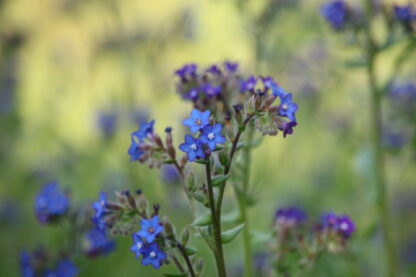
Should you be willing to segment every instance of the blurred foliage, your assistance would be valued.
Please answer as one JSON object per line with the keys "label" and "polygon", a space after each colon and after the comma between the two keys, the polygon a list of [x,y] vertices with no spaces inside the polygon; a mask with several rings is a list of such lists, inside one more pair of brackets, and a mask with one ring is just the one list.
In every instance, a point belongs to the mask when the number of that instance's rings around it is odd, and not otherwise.
{"label": "blurred foliage", "polygon": [[[322,209],[348,213],[356,220],[358,230],[348,251],[334,258],[322,260],[307,276],[382,276],[380,235],[376,217],[370,162],[368,123],[368,96],[365,78],[361,67],[351,67],[359,53],[348,47],[353,41],[338,41],[317,13],[322,1],[245,1],[209,0],[200,1],[180,0],[149,1],[139,0],[0,0],[0,276],[18,276],[18,251],[40,244],[56,247],[63,242],[62,233],[58,226],[42,227],[35,221],[32,198],[44,181],[59,180],[69,189],[74,200],[72,205],[86,206],[103,190],[142,188],[150,200],[161,203],[162,209],[179,227],[189,222],[190,218],[182,191],[174,184],[162,184],[158,172],[130,163],[126,151],[130,142],[129,133],[136,129],[138,118],[157,118],[159,131],[167,125],[182,131],[181,121],[191,108],[174,93],[174,70],[186,62],[196,62],[207,65],[225,60],[238,61],[244,70],[273,75],[285,89],[293,93],[300,107],[298,125],[294,135],[284,139],[265,138],[261,147],[254,152],[252,181],[256,183],[258,204],[250,211],[255,231],[270,228],[276,206],[296,204],[305,207],[313,219]],[[395,236],[399,243],[403,276],[414,276],[416,225],[415,150],[409,143],[388,155],[387,174],[396,227]],[[115,254],[94,260],[80,259],[82,276],[154,276],[155,270],[140,265],[129,250],[130,238],[120,239]],[[238,240],[225,247],[230,273],[241,272],[241,247]],[[101,112],[115,113],[115,134],[104,137],[97,120]],[[399,43],[391,48],[378,66],[381,72],[387,71],[393,55],[404,46]],[[415,78],[415,65],[410,63],[404,71],[404,79]],[[212,276],[214,268],[212,258],[207,251],[206,276]],[[266,27],[257,18],[265,18],[270,4],[276,5]],[[226,195],[225,205],[230,207],[235,199],[229,190]],[[176,132],[176,144],[182,141],[182,132]],[[254,249],[259,252],[263,246],[259,243]]]}

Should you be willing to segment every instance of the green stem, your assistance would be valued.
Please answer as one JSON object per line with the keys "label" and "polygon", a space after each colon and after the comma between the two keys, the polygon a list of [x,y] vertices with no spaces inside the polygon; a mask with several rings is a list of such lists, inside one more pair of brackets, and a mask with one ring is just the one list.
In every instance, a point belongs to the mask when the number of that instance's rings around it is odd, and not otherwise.
{"label": "green stem", "polygon": [[239,206],[241,218],[244,225],[243,229],[242,234],[244,253],[244,276],[249,277],[253,277],[252,251],[251,243],[250,228],[248,212],[247,200],[247,196],[249,192],[250,175],[251,155],[251,146],[254,136],[254,127],[249,123],[247,133],[246,144],[244,148],[242,160],[244,161],[244,168],[243,166],[244,173],[241,190],[236,189],[236,194]]}
{"label": "green stem", "polygon": [[384,246],[386,254],[387,274],[391,277],[398,276],[398,270],[396,260],[396,252],[392,229],[391,218],[389,209],[388,198],[384,172],[384,153],[382,143],[381,101],[381,92],[378,88],[374,66],[377,55],[377,51],[374,47],[369,47],[369,61],[367,69],[369,86],[371,93],[371,112],[372,134],[372,142],[374,154],[373,165],[374,174],[377,193],[377,207],[384,235]]}
{"label": "green stem", "polygon": [[215,201],[212,182],[211,179],[211,171],[210,160],[208,156],[207,162],[205,167],[206,169],[206,174],[208,190],[209,200],[212,217],[213,222],[214,236],[215,243],[216,247],[214,255],[215,256],[218,274],[219,277],[226,277],[226,270],[224,258],[222,241],[221,236],[221,219],[216,212]]}

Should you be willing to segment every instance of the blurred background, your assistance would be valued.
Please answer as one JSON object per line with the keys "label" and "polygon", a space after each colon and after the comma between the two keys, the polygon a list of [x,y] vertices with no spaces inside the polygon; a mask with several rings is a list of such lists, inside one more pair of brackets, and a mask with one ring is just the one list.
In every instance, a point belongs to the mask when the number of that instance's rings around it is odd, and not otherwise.
{"label": "blurred background", "polygon": [[[62,230],[57,226],[41,226],[33,215],[34,196],[45,181],[58,180],[71,194],[73,207],[86,207],[97,198],[100,191],[142,188],[148,198],[161,204],[162,211],[181,227],[191,221],[182,191],[169,169],[155,170],[130,162],[127,153],[131,134],[143,120],[156,118],[156,130],[162,132],[167,125],[175,129],[176,144],[182,143],[184,131],[180,121],[189,114],[191,104],[182,101],[176,93],[174,71],[185,63],[194,62],[206,66],[226,60],[239,62],[242,72],[273,76],[287,91],[292,92],[300,108],[295,133],[288,137],[265,137],[261,146],[254,151],[252,180],[258,202],[250,211],[253,230],[270,229],[275,209],[285,205],[298,205],[306,209],[310,218],[318,218],[321,212],[332,210],[338,213],[347,213],[356,221],[357,231],[347,251],[335,256],[324,256],[308,276],[381,276],[384,271],[381,236],[375,209],[375,190],[372,182],[369,122],[369,97],[365,72],[355,61],[361,55],[347,38],[332,32],[318,13],[322,0],[254,0],[250,1],[208,0],[199,1],[185,0],[0,0],[0,276],[19,276],[18,257],[21,249],[34,249],[38,244],[57,249],[64,239]],[[385,145],[387,152],[386,172],[403,276],[416,276],[416,176],[415,147],[409,137],[415,130],[414,122],[396,121],[398,108],[390,108],[386,97],[386,126]],[[81,276],[158,276],[162,273],[141,265],[129,250],[131,237],[118,238],[117,250],[108,256],[80,261]],[[225,247],[230,276],[240,276],[242,268],[241,243],[238,239]],[[400,48],[400,43],[388,51],[377,66],[383,71]],[[400,79],[404,82],[415,79],[416,63],[408,63]],[[214,276],[213,260],[209,253],[201,252],[207,263],[205,276]],[[229,189],[226,195],[226,208],[233,206],[235,198]],[[265,245],[255,244],[255,251],[261,253]],[[203,242],[194,239],[194,244],[203,246]]]}

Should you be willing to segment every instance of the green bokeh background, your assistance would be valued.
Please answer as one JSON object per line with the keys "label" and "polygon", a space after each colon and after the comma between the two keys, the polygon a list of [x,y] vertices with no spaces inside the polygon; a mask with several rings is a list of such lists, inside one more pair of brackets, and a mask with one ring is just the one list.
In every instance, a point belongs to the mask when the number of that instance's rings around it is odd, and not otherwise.
{"label": "green bokeh background", "polygon": [[[45,181],[58,180],[71,191],[73,206],[86,206],[97,197],[99,191],[142,188],[150,200],[162,204],[161,212],[168,215],[177,225],[178,229],[191,221],[181,189],[172,185],[163,184],[158,171],[130,162],[126,152],[130,142],[129,133],[138,128],[131,115],[138,112],[145,113],[157,120],[156,130],[160,132],[167,126],[174,127],[176,144],[180,143],[185,130],[180,122],[190,112],[191,104],[183,102],[175,92],[173,71],[185,63],[194,62],[205,66],[226,60],[238,61],[243,72],[273,76],[287,90],[293,93],[300,107],[295,134],[286,138],[266,136],[253,155],[252,182],[258,202],[250,211],[253,229],[264,230],[270,228],[275,207],[295,204],[304,207],[312,219],[324,211],[330,210],[351,215],[357,224],[357,231],[346,252],[333,256],[325,256],[304,276],[383,276],[384,268],[382,241],[375,208],[375,193],[371,172],[371,154],[369,126],[369,100],[365,70],[347,65],[361,57],[348,37],[333,33],[318,15],[320,1],[281,1],[268,28],[256,28],[255,21],[267,8],[267,0],[246,1],[244,10],[239,9],[239,1],[215,0],[194,1],[190,0],[1,0],[0,5],[0,72],[2,87],[10,76],[15,82],[11,101],[1,98],[0,129],[0,202],[3,214],[0,223],[0,276],[18,276],[18,256],[21,249],[34,249],[39,243],[57,249],[64,239],[61,228],[40,225],[33,216],[33,196]],[[404,254],[410,242],[416,238],[416,181],[415,150],[406,144],[401,150],[388,152],[386,170],[395,230],[403,276],[415,276],[416,253],[411,260]],[[130,237],[118,238],[117,251],[111,255],[93,260],[80,259],[81,276],[158,276],[167,271],[168,266],[158,271],[140,265],[129,250]],[[111,139],[103,138],[96,122],[99,111],[114,111],[117,115],[117,131]],[[242,261],[241,243],[239,239],[224,247],[230,274],[237,277]],[[389,73],[392,58],[404,45],[398,44],[389,50],[377,66],[381,75]],[[206,258],[206,276],[214,276],[213,258],[203,249],[200,254]],[[230,188],[225,195],[226,213],[236,202]],[[409,62],[403,77],[415,78],[415,63]],[[255,244],[255,251],[265,250],[263,244]],[[194,243],[202,249],[205,244],[194,238]]]}

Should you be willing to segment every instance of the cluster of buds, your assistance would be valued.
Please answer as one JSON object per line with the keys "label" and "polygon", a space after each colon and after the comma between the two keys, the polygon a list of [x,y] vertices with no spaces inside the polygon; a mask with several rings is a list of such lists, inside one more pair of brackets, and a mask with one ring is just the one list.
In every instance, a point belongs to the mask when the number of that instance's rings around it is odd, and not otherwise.
{"label": "cluster of buds", "polygon": [[[270,245],[273,253],[276,266],[282,273],[289,273],[291,266],[300,267],[311,266],[321,253],[326,250],[332,253],[337,253],[345,249],[349,239],[355,230],[355,224],[347,215],[338,215],[334,213],[325,213],[318,223],[308,222],[307,214],[302,210],[296,207],[280,208],[276,212],[273,224],[273,239]],[[293,261],[293,257],[298,257],[296,262]]]}

